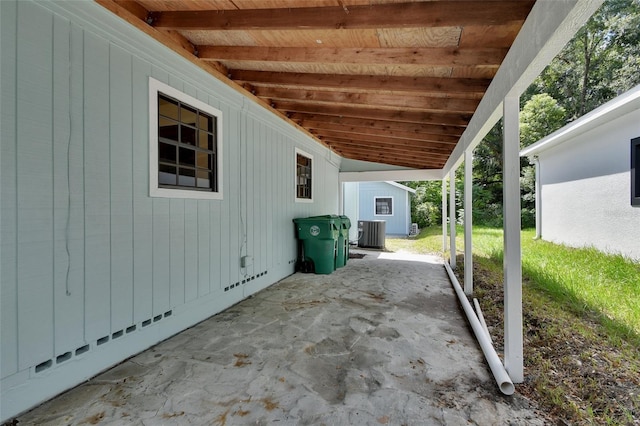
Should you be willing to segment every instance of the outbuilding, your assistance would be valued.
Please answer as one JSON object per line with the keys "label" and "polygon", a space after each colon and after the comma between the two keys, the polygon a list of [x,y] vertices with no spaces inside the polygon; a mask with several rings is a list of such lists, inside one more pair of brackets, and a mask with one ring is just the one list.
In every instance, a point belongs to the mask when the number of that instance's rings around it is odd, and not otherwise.
{"label": "outbuilding", "polygon": [[536,166],[536,220],[537,236],[543,239],[576,247],[592,246],[604,252],[620,254],[633,259],[640,259],[640,174],[638,170],[640,162],[640,85],[632,89],[521,151],[521,156],[529,157]]}
{"label": "outbuilding", "polygon": [[[416,191],[410,187],[391,181],[383,181],[379,182],[345,182],[343,190],[344,198],[344,213],[353,220],[364,221],[384,220],[386,222],[385,229],[386,236],[406,236],[410,234],[411,220],[411,197]],[[350,231],[350,240],[358,240],[357,227],[353,227]]]}

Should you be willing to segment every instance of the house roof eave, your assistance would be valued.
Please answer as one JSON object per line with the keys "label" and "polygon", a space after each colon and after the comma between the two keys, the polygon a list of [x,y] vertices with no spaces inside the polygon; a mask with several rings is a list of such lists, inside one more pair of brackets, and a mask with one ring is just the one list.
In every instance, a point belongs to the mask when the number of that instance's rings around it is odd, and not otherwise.
{"label": "house roof eave", "polygon": [[627,92],[602,105],[589,113],[574,121],[535,143],[520,151],[520,157],[531,157],[565,142],[587,131],[591,130],[604,123],[608,122],[624,115],[634,110],[640,109],[640,84]]}

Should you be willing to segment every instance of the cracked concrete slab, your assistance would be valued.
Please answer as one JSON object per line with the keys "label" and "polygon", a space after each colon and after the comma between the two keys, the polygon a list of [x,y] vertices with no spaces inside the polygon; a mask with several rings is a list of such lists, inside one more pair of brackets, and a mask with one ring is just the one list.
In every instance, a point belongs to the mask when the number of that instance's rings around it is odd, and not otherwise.
{"label": "cracked concrete slab", "polygon": [[237,424],[328,425],[370,424],[375,425],[543,425],[546,421],[518,394],[508,397],[500,393],[463,315],[440,259],[436,257],[366,251],[365,258],[349,260],[348,265],[329,275],[295,274],[246,300],[161,343],[19,417],[19,424],[58,425],[62,424],[145,425],[233,425]]}

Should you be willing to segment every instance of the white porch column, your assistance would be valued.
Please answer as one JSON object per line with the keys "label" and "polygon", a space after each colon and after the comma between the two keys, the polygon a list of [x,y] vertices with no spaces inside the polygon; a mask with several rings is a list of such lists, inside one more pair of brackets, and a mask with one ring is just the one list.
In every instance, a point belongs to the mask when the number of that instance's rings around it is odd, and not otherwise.
{"label": "white porch column", "polygon": [[540,164],[539,160],[536,155],[533,161],[535,166],[535,207],[536,229],[536,234],[535,239],[542,239],[542,222],[541,213],[542,215],[541,206],[541,192],[542,188],[540,178],[541,180],[540,171]]}
{"label": "white porch column", "polygon": [[450,237],[450,265],[452,269],[456,269],[456,228],[455,199],[456,201],[455,192],[455,169],[451,169],[449,175],[449,215]]}
{"label": "white porch column", "polygon": [[445,252],[447,251],[447,182],[444,177],[442,180],[442,230],[443,246],[442,251]]}
{"label": "white porch column", "polygon": [[472,246],[472,172],[473,168],[472,165],[473,149],[466,149],[464,156],[464,243],[464,290],[465,294],[469,295],[473,294],[473,269]]}
{"label": "white porch column", "polygon": [[519,95],[508,95],[503,102],[504,131],[503,152],[503,182],[504,248],[504,348],[505,368],[514,383],[520,383],[524,381],[523,366],[523,341],[521,243],[520,179],[519,138]]}

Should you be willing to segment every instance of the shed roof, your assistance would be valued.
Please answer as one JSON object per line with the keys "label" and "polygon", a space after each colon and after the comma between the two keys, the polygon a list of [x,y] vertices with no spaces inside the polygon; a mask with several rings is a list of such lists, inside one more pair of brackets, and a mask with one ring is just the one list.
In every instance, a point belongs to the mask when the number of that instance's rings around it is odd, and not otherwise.
{"label": "shed roof", "polygon": [[400,184],[396,182],[390,181],[386,181],[384,182],[388,184],[412,193],[416,193],[416,190],[407,186]]}

